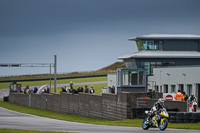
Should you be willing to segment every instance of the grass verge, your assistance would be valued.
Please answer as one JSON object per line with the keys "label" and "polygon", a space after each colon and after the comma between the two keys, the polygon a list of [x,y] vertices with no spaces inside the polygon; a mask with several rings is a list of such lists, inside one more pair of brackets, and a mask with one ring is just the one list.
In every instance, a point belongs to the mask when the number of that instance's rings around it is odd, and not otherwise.
{"label": "grass verge", "polygon": [[[74,82],[72,83],[77,83],[90,82],[103,81],[107,81],[107,76],[103,77],[95,77],[85,78],[69,79],[57,80],[57,84],[68,84],[72,81]],[[50,81],[32,81],[28,82],[19,82],[17,83],[21,83],[22,87],[23,90],[23,87],[28,86],[26,85],[33,86],[38,86],[46,84],[50,84]],[[0,89],[9,88],[9,84],[11,83],[0,83]],[[51,84],[52,84],[54,83],[52,79]]]}
{"label": "grass verge", "polygon": [[[31,114],[39,116],[45,117],[62,120],[69,121],[84,123],[93,124],[107,125],[118,126],[122,126],[137,127],[141,127],[142,119],[134,119],[120,120],[114,121],[98,119],[94,118],[84,117],[79,115],[75,115],[60,113],[34,108],[19,105],[8,103],[10,102],[3,102],[2,98],[1,100],[0,98],[0,107],[3,107],[14,111]],[[175,123],[169,123],[168,128],[185,129],[191,129],[200,130],[200,123],[179,123],[181,124]]]}
{"label": "grass verge", "polygon": [[142,120],[137,119],[137,120],[130,119],[124,120],[115,121],[105,120],[93,118],[86,117],[78,115],[67,114],[63,113],[59,113],[51,111],[44,110],[30,107],[23,106],[15,104],[14,104],[7,102],[3,102],[3,99],[0,99],[0,107],[2,107],[15,111],[23,113],[26,113],[35,115],[45,117],[62,120],[69,121],[84,123],[93,124],[109,125],[120,126],[125,126],[140,127],[141,125]]}

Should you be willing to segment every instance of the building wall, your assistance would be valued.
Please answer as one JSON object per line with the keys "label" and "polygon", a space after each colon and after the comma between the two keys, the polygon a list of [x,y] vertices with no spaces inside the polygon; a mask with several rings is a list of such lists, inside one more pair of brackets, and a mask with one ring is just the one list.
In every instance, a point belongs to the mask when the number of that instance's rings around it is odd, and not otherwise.
{"label": "building wall", "polygon": [[[165,89],[167,85],[168,87],[168,92],[171,93],[172,89],[172,85],[175,86],[176,90],[174,91],[177,92],[179,88],[180,90],[181,84],[183,87],[183,91],[185,91],[187,95],[188,93],[188,87],[190,84],[192,88],[191,88],[193,95],[194,93],[197,98],[197,84],[200,84],[200,77],[199,79],[200,71],[200,67],[198,66],[194,67],[190,66],[187,66],[183,67],[172,67],[158,68],[154,68],[153,70],[153,74],[152,76],[148,76],[148,80],[149,84],[155,84],[152,86],[158,86],[159,90],[159,91],[164,92],[164,87]],[[162,87],[162,91],[161,89]]]}
{"label": "building wall", "polygon": [[115,93],[117,93],[117,74],[115,73],[111,73],[113,74],[108,74],[107,77],[107,93],[111,93],[109,89],[109,87],[115,86]]}

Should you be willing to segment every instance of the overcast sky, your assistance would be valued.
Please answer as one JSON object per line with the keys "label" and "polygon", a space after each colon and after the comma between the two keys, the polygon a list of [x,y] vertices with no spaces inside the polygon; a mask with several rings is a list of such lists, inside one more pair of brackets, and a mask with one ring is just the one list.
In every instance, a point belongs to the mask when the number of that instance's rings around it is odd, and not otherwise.
{"label": "overcast sky", "polygon": [[[77,71],[86,71],[97,70],[118,61],[118,57],[135,52],[137,49],[135,43],[136,42],[128,41],[128,38],[146,34],[150,34],[154,33],[161,34],[200,34],[200,19],[199,15],[200,11],[200,0],[117,0],[0,0],[0,63],[53,63],[54,59],[54,55],[57,55],[58,68],[56,72],[61,73]],[[4,68],[0,67],[0,76],[5,75],[35,74],[40,73],[49,73],[49,68]]]}

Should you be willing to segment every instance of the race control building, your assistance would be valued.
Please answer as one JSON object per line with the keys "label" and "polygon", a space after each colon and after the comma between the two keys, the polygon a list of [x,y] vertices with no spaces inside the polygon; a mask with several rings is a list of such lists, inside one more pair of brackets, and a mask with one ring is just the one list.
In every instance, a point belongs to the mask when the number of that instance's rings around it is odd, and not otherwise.
{"label": "race control building", "polygon": [[131,54],[128,54],[118,58],[124,61],[126,65],[127,69],[118,69],[117,71],[116,80],[117,92],[145,92],[150,90],[158,92],[171,93],[176,93],[179,89],[183,92],[184,91],[189,95],[193,93],[196,97],[200,97],[200,35],[186,34],[152,34],[148,35],[143,35],[136,37],[130,38],[129,41],[135,41],[137,45],[138,51]]}

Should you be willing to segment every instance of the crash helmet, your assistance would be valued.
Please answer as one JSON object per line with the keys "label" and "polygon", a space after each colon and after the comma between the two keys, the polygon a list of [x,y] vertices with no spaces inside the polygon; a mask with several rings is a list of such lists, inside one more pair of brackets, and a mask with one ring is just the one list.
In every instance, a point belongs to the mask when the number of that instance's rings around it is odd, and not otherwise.
{"label": "crash helmet", "polygon": [[160,102],[160,103],[165,101],[161,98],[159,98],[158,102]]}

